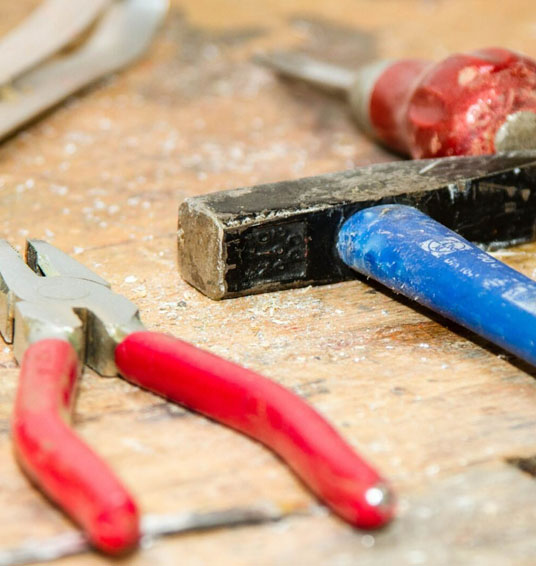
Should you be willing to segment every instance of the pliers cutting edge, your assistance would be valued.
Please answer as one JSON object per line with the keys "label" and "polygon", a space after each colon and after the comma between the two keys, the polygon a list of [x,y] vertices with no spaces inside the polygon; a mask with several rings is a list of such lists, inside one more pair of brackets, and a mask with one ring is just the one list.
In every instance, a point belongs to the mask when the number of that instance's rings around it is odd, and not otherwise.
{"label": "pliers cutting edge", "polygon": [[118,374],[133,383],[236,429],[265,444],[281,457],[316,495],[348,522],[361,528],[376,528],[388,522],[394,514],[394,502],[387,484],[373,468],[361,458],[317,412],[288,390],[255,373],[167,335],[145,331],[136,306],[125,297],[113,292],[105,280],[50,244],[36,240],[27,241],[26,264],[6,241],[0,239],[0,331],[6,342],[14,342],[14,354],[22,365],[12,424],[12,433],[17,456],[22,467],[40,488],[83,528],[91,543],[104,552],[119,553],[134,547],[140,537],[139,514],[136,502],[107,465],[68,427],[68,420],[81,363],[85,363],[100,374],[110,376]]}

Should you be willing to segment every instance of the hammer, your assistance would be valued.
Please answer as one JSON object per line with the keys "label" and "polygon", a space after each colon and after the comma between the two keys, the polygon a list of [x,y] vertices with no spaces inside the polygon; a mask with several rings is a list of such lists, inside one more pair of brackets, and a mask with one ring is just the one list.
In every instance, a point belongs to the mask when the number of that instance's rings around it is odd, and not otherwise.
{"label": "hammer", "polygon": [[180,270],[184,279],[212,299],[220,299],[303,286],[332,283],[353,278],[357,271],[461,324],[536,366],[536,283],[483,251],[533,240],[536,214],[536,150],[475,157],[460,157],[379,164],[352,170],[295,180],[219,192],[187,199],[179,207],[178,249]]}

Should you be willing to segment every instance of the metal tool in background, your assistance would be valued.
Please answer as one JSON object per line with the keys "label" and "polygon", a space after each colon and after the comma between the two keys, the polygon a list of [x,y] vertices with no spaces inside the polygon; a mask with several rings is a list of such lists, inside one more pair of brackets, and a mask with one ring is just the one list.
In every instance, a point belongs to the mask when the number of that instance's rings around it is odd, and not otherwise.
{"label": "metal tool in background", "polygon": [[95,20],[110,4],[112,0],[45,0],[17,27],[4,36],[0,38],[0,85],[5,85],[53,55],[68,45],[91,25]]}
{"label": "metal tool in background", "polygon": [[[159,538],[171,535],[220,528],[230,528],[278,521],[291,516],[301,516],[308,511],[285,512],[270,504],[259,505],[243,508],[239,507],[208,512],[184,512],[160,515],[154,514],[142,516],[140,520],[140,529],[141,533],[140,546],[144,548],[150,546]],[[29,538],[17,547],[0,549],[0,566],[21,566],[52,561],[85,553],[92,550],[92,545],[84,533],[77,531],[67,531],[61,534],[46,538]]]}
{"label": "metal tool in background", "polygon": [[137,546],[141,536],[139,514],[135,500],[104,462],[68,427],[66,420],[72,406],[80,362],[85,363],[102,375],[120,375],[132,383],[203,414],[251,437],[273,450],[322,501],[346,521],[361,528],[377,528],[387,523],[394,514],[394,502],[388,485],[318,413],[297,396],[271,380],[172,337],[144,330],[136,306],[127,299],[111,291],[106,281],[55,247],[40,241],[29,241],[26,254],[27,266],[7,241],[0,241],[0,331],[6,341],[13,341],[15,355],[22,364],[12,424],[12,433],[17,457],[24,470],[40,488],[83,528],[92,545],[107,553],[116,554]]}
{"label": "metal tool in background", "polygon": [[[169,0],[112,0],[109,7],[104,11],[91,34],[85,42],[71,53],[51,59],[17,77],[11,84],[12,92],[8,98],[0,101],[0,139],[5,138],[27,123],[62,101],[67,97],[101,78],[126,66],[142,55],[149,45],[155,32],[166,13]],[[0,44],[0,62],[3,57]]]}
{"label": "metal tool in background", "polygon": [[[486,246],[504,246],[534,239],[536,211],[536,155],[535,151],[481,156],[387,163],[327,175],[215,193],[187,199],[179,208],[179,263],[182,275],[187,281],[212,298],[216,299],[314,284],[329,283],[353,278],[350,266],[467,327],[531,363],[536,365],[536,288],[534,282],[473,246],[467,240]],[[391,209],[383,205],[407,205],[403,208]],[[419,214],[416,208],[434,220]]]}
{"label": "metal tool in background", "polygon": [[299,79],[320,87],[341,93],[347,97],[356,120],[361,129],[394,151],[417,159],[431,157],[490,154],[495,152],[536,148],[536,60],[503,48],[488,48],[465,53],[452,55],[437,63],[422,59],[387,60],[372,63],[357,70],[353,70],[322,62],[294,53],[269,53],[256,56],[256,60],[285,76]]}

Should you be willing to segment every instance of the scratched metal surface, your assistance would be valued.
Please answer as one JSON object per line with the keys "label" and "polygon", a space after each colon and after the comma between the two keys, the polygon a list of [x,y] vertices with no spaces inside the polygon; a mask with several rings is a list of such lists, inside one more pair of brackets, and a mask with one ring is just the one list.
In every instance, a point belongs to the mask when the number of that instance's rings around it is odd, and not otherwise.
{"label": "scratched metal surface", "polygon": [[[424,55],[438,58],[453,50],[500,44],[536,55],[535,19],[532,0],[492,3],[487,0],[331,0],[252,2],[177,0],[149,56],[130,70],[83,93],[0,147],[0,231],[18,247],[27,236],[47,239],[108,278],[116,289],[138,303],[148,327],[171,332],[274,378],[305,397],[390,478],[400,494],[399,520],[383,533],[358,533],[327,514],[292,518],[279,524],[170,538],[119,562],[130,565],[200,565],[214,562],[221,566],[306,564],[328,566],[401,564],[532,565],[535,550],[536,480],[506,462],[507,458],[536,454],[536,388],[534,371],[475,338],[365,283],[357,281],[242,298],[219,303],[208,300],[179,279],[175,261],[176,209],[183,198],[211,191],[324,173],[393,158],[360,136],[341,102],[297,85],[280,82],[248,61],[254,49],[301,45],[306,51],[349,62],[351,46],[360,61],[375,56]],[[192,509],[209,509],[269,500],[295,509],[311,504],[310,496],[276,458],[255,443],[115,379],[102,379],[87,371],[82,380],[74,421],[76,428],[113,466],[137,495],[144,511],[160,513]],[[0,547],[7,547],[27,539],[62,532],[72,525],[31,487],[15,466],[9,440],[9,418],[18,375],[10,347],[0,351]],[[531,277],[536,269],[536,245],[526,244],[496,254]],[[38,2],[24,0],[0,3],[0,25],[5,32]],[[95,566],[108,563],[103,557],[89,555],[56,563]]]}

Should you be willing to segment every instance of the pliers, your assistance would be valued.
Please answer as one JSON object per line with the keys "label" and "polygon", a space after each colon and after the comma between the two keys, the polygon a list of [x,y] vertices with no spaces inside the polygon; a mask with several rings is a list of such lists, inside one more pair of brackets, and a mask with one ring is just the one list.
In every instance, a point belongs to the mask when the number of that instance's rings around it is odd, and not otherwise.
{"label": "pliers", "polygon": [[6,240],[0,240],[0,331],[6,342],[13,342],[15,357],[22,364],[12,423],[12,435],[18,460],[29,477],[84,530],[90,542],[101,551],[116,555],[136,546],[140,535],[139,511],[135,500],[108,466],[69,428],[68,421],[80,366],[85,363],[101,375],[110,376],[119,374],[132,383],[205,415],[258,440],[279,455],[317,496],[346,521],[361,528],[375,528],[386,524],[394,515],[394,501],[388,485],[317,412],[291,392],[264,377],[173,337],[144,330],[137,307],[125,297],[113,292],[105,280],[50,244],[36,240],[27,241],[26,264]]}

